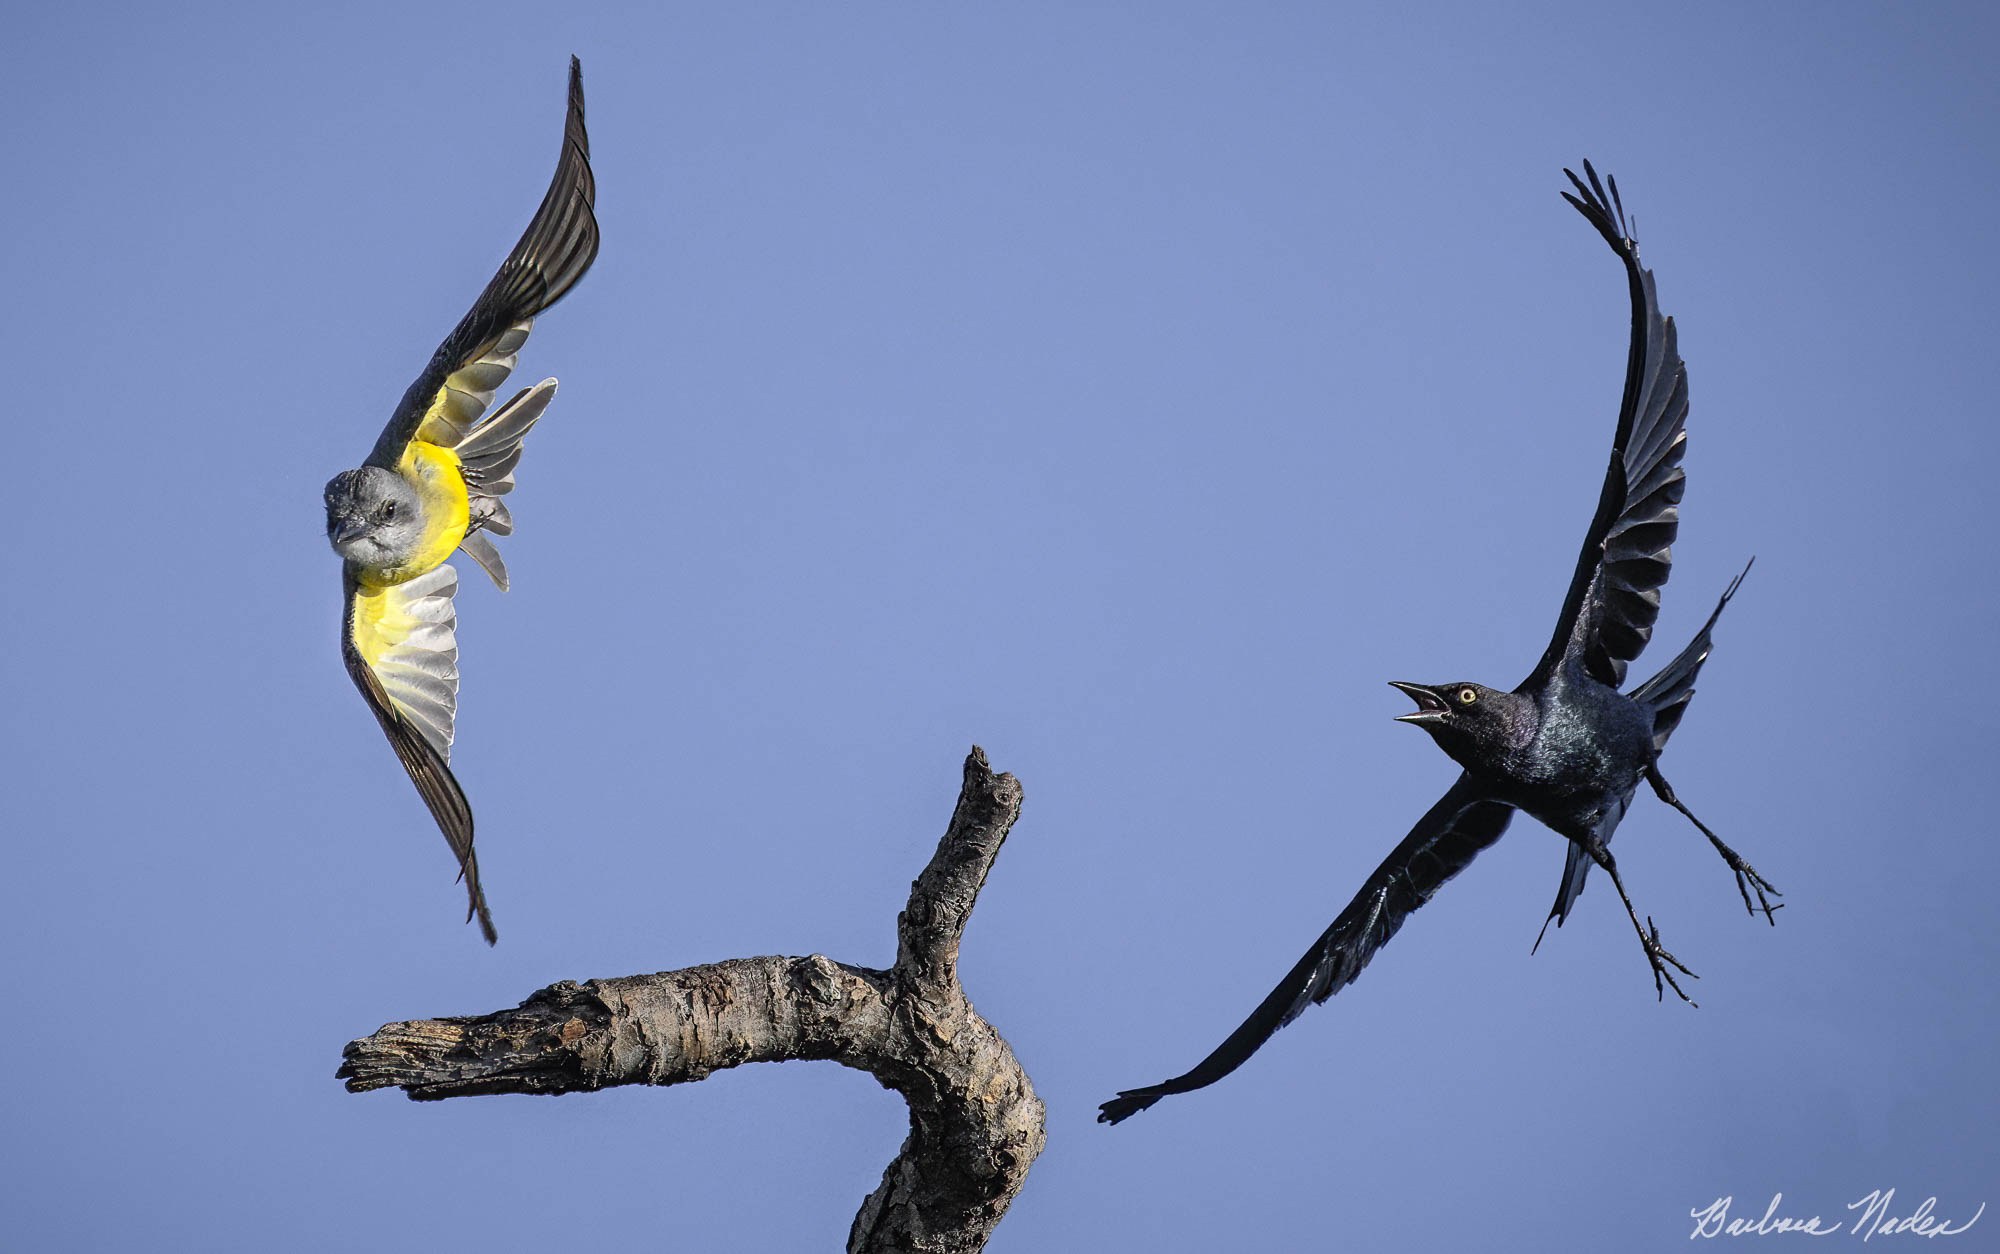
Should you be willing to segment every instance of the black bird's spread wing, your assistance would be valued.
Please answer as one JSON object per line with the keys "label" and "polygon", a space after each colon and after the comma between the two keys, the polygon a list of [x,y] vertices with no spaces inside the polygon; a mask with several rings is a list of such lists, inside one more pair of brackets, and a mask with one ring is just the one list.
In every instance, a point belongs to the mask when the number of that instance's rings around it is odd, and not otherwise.
{"label": "black bird's spread wing", "polygon": [[470,420],[456,410],[448,386],[455,376],[481,363],[505,336],[509,341],[490,369],[470,370],[463,391],[481,394],[469,417],[476,418],[512,365],[512,352],[526,336],[526,324],[562,297],[579,281],[597,256],[600,236],[594,214],[595,182],[590,168],[580,64],[573,56],[570,71],[567,112],[562,152],[553,179],[531,223],[466,315],[435,352],[422,374],[410,385],[366,463],[393,469],[434,409],[460,427]]}
{"label": "black bird's spread wing", "polygon": [[1626,268],[1632,308],[1632,328],[1624,395],[1606,479],[1552,641],[1524,688],[1547,680],[1567,656],[1576,659],[1590,675],[1612,688],[1622,687],[1627,666],[1647,645],[1659,612],[1659,590],[1668,579],[1684,481],[1680,463],[1685,443],[1684,424],[1688,407],[1685,368],[1677,352],[1674,322],[1659,313],[1653,275],[1640,265],[1636,241],[1632,240],[1614,179],[1604,184],[1586,161],[1587,183],[1565,169],[1578,194],[1563,193],[1619,255]]}
{"label": "black bird's spread wing", "polygon": [[1323,1002],[1356,979],[1380,947],[1398,931],[1405,919],[1503,833],[1513,814],[1512,806],[1488,800],[1469,776],[1463,774],[1374,872],[1340,915],[1250,1016],[1212,1053],[1188,1073],[1155,1085],[1123,1092],[1100,1107],[1099,1121],[1114,1124],[1156,1103],[1161,1097],[1206,1087],[1233,1071],[1309,1005]]}

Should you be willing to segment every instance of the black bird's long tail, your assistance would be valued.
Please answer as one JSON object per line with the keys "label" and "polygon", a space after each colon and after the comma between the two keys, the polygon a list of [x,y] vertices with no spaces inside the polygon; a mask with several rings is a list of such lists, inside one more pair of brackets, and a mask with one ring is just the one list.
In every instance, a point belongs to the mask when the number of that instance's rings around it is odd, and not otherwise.
{"label": "black bird's long tail", "polygon": [[[1647,768],[1647,778],[1659,798],[1681,812],[1703,833],[1734,873],[1744,904],[1753,917],[1760,912],[1775,926],[1775,907],[1767,898],[1783,895],[1687,808],[1658,769],[1657,756],[1680,721],[1694,693],[1693,684],[1711,649],[1711,630],[1753,563],[1754,557],[1726,589],[1711,616],[1694,639],[1670,664],[1630,695],[1653,710],[1655,762]],[[1758,901],[1750,901],[1753,890]]]}
{"label": "black bird's long tail", "polygon": [[[1695,691],[1694,683],[1712,648],[1712,632],[1721,614],[1754,563],[1754,556],[1726,589],[1709,618],[1688,645],[1660,671],[1629,694],[1632,699],[1648,707],[1652,714],[1654,752],[1656,759],[1682,719]],[[1569,845],[1565,869],[1554,904],[1534,945],[1537,950],[1551,921],[1561,928],[1584,887],[1592,861],[1580,845]]]}
{"label": "black bird's long tail", "polygon": [[1708,620],[1685,648],[1665,667],[1630,694],[1632,699],[1650,708],[1653,715],[1653,738],[1656,757],[1664,748],[1673,731],[1677,728],[1694,693],[1694,682],[1712,649],[1711,634],[1720,616],[1754,563],[1753,557],[1726,589]]}

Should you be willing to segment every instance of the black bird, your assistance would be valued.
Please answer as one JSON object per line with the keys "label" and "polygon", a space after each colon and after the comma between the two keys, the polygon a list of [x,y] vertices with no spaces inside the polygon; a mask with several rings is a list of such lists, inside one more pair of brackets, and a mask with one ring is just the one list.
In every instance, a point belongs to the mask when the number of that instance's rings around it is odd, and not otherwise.
{"label": "black bird", "polygon": [[1659,590],[1668,579],[1682,493],[1687,388],[1672,321],[1659,313],[1652,274],[1641,266],[1614,179],[1606,186],[1586,161],[1587,182],[1564,170],[1577,194],[1562,193],[1608,243],[1625,266],[1633,312],[1627,378],[1609,469],[1552,640],[1530,676],[1509,693],[1466,681],[1434,686],[1395,682],[1419,707],[1398,719],[1422,727],[1464,771],[1371,876],[1347,907],[1241,1026],[1192,1071],[1155,1085],[1126,1091],[1100,1107],[1099,1121],[1115,1124],[1167,1096],[1208,1086],[1235,1070],[1281,1027],[1352,982],[1413,911],[1503,834],[1515,810],[1525,811],[1571,841],[1565,873],[1550,917],[1560,924],[1572,908],[1592,862],[1603,867],[1619,892],[1650,963],[1661,1000],[1667,986],[1688,1001],[1673,972],[1694,975],[1660,944],[1657,927],[1640,923],[1607,845],[1642,781],[1696,824],[1733,870],[1747,909],[1775,922],[1769,896],[1778,891],[1682,805],[1658,767],[1659,755],[1686,711],[1717,620],[1744,577],[1739,573],[1693,641],[1658,674],[1624,695],[1626,667],[1647,645],[1659,612]]}

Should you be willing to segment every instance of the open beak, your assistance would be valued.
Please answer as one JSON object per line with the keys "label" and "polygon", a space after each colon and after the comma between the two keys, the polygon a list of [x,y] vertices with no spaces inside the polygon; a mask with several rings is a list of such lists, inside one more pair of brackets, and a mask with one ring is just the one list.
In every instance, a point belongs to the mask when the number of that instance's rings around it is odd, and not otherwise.
{"label": "open beak", "polygon": [[1417,704],[1417,710],[1396,716],[1394,720],[1421,725],[1440,722],[1449,708],[1444,698],[1430,688],[1400,681],[1389,681],[1391,686],[1411,697]]}

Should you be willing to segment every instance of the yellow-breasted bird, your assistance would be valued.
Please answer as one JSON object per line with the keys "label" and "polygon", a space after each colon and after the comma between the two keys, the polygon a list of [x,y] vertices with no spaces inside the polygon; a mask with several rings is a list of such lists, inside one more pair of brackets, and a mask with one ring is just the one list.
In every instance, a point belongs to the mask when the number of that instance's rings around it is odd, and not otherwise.
{"label": "yellow-breasted bird", "polygon": [[337,474],[326,487],[327,535],[344,566],[343,660],[351,676],[457,856],[469,897],[468,922],[476,915],[488,944],[498,940],[479,880],[471,809],[449,766],[458,682],[453,601],[458,576],[446,560],[461,549],[505,590],[507,571],[490,536],[511,534],[512,520],[504,503],[525,438],[557,390],[553,377],[521,390],[489,416],[482,416],[509,374],[537,316],[567,293],[591,266],[599,247],[580,65],[572,56],[563,147],[554,177],[531,223],[501,267],[408,389],[362,467]]}

